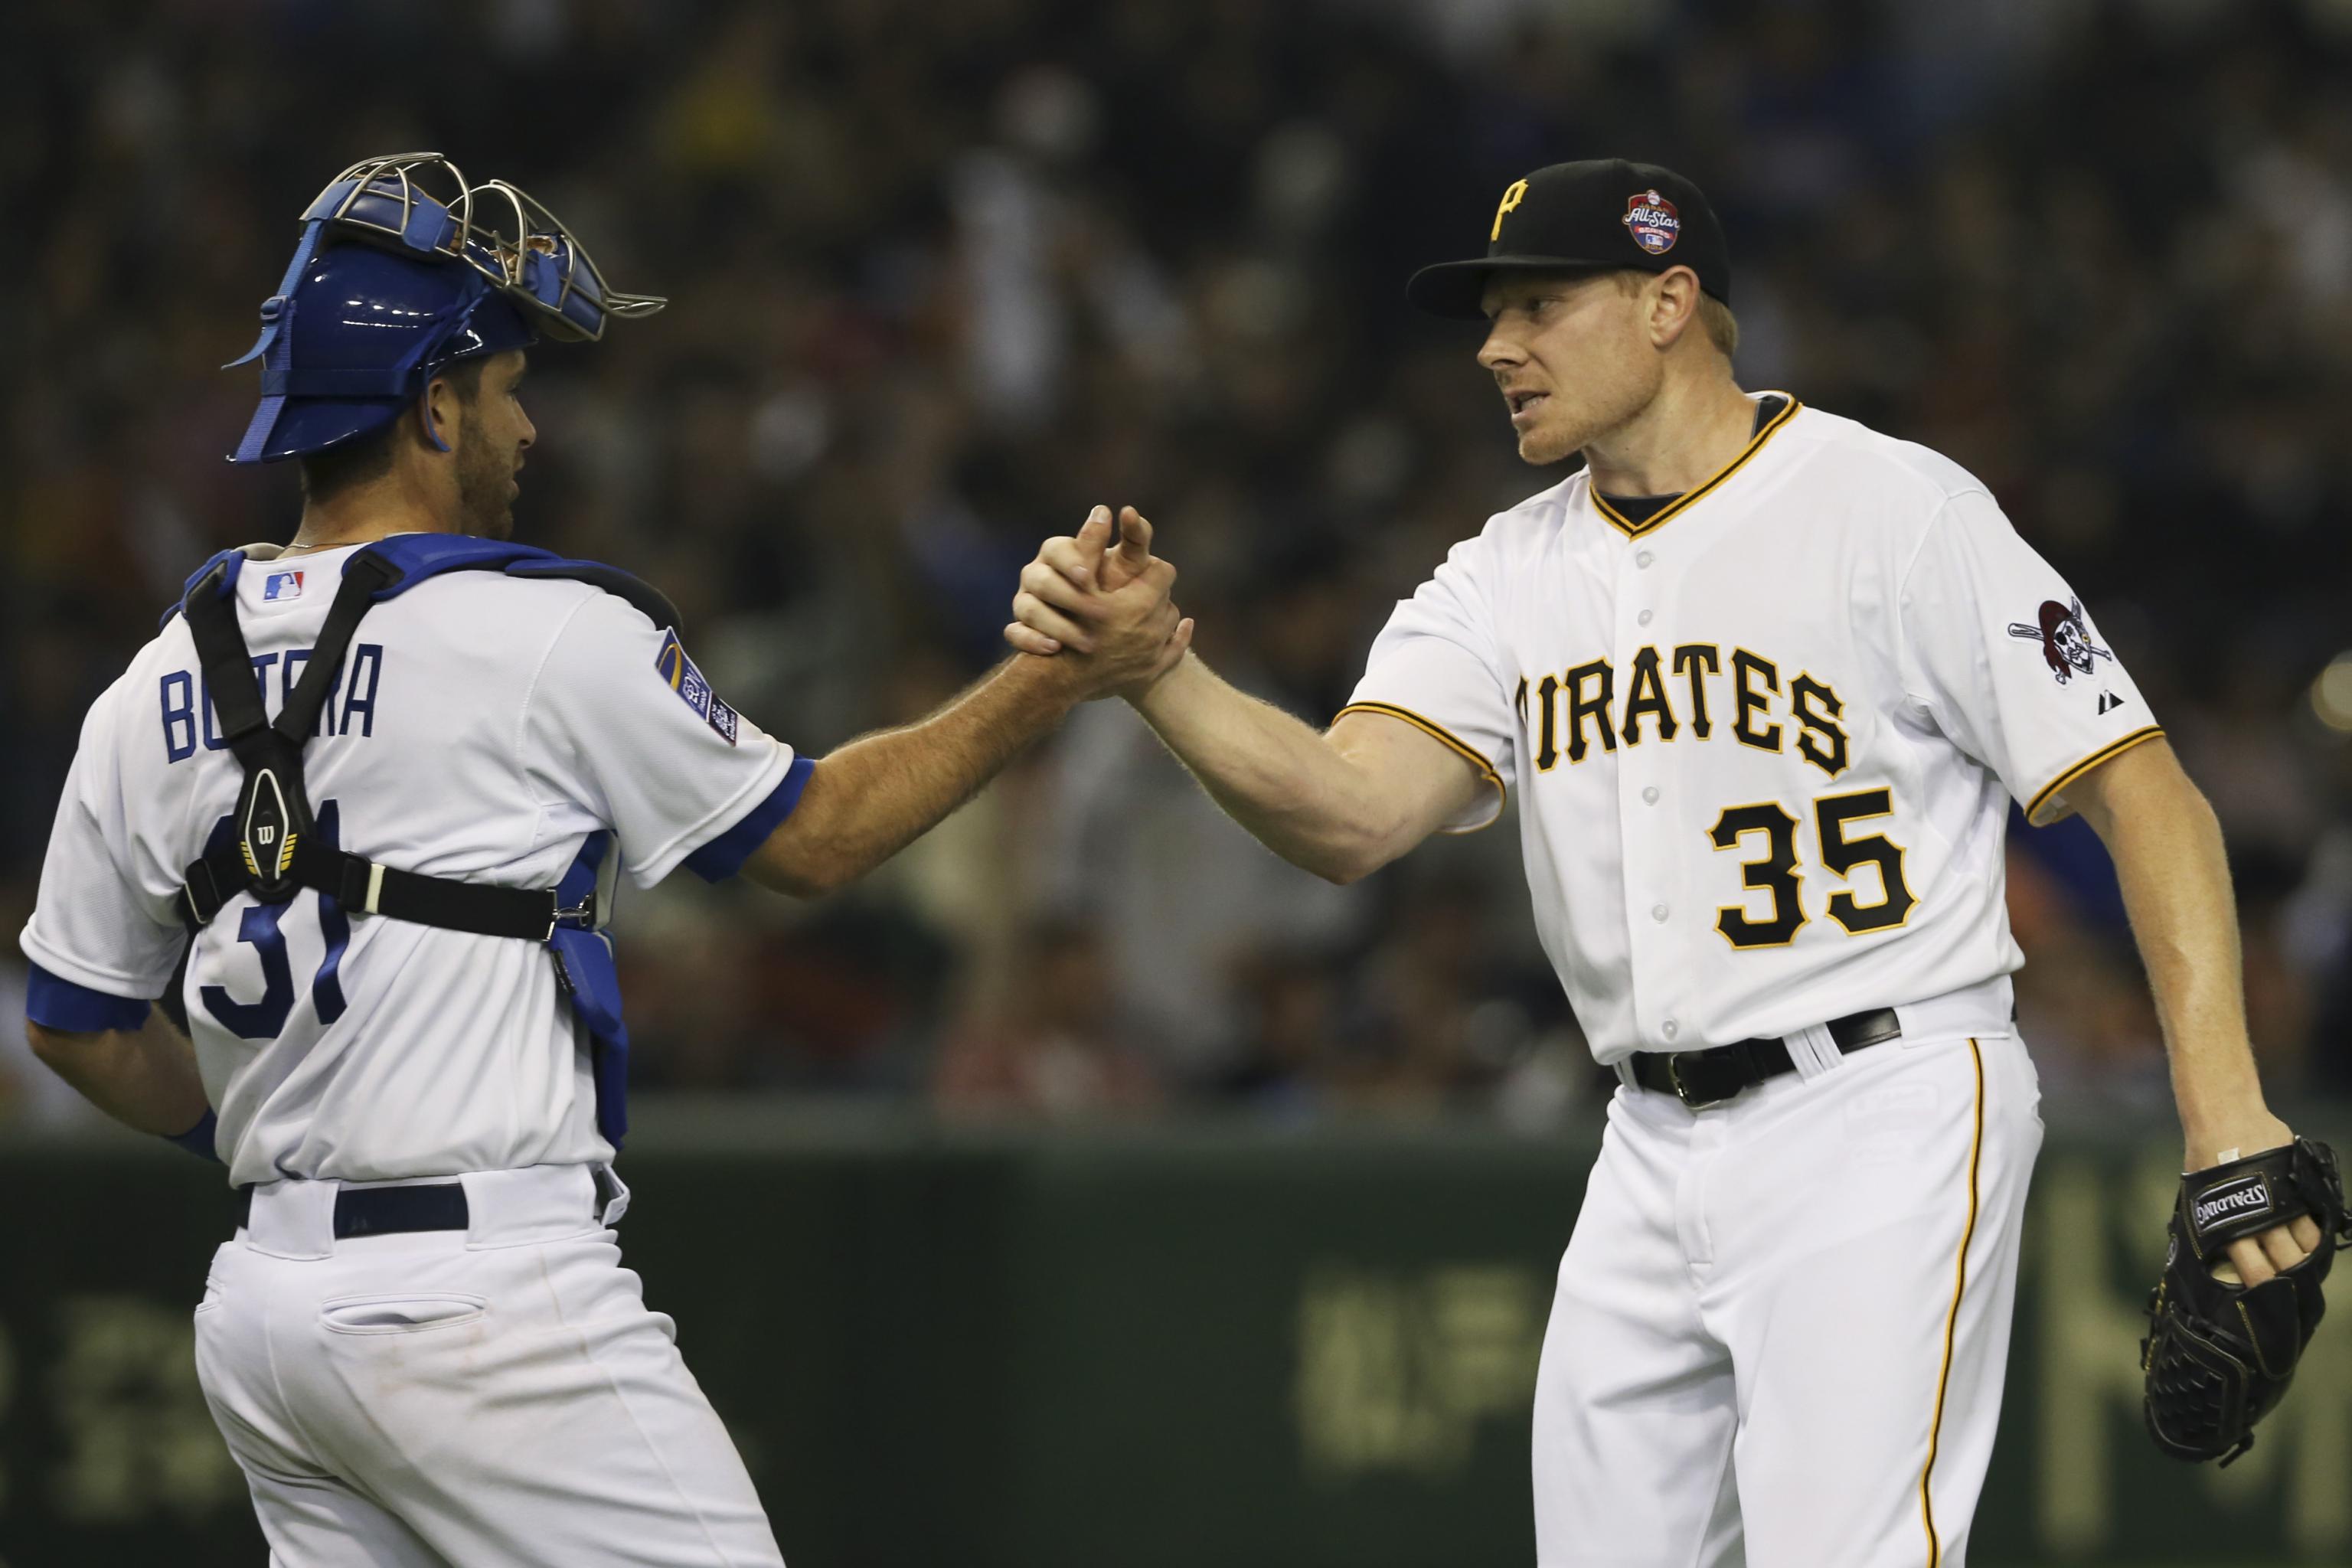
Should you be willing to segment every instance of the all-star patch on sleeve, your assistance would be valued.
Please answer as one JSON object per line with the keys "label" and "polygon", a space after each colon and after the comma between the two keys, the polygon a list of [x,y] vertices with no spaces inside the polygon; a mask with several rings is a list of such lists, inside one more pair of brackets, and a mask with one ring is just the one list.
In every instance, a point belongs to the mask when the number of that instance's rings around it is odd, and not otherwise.
{"label": "all-star patch on sleeve", "polygon": [[1977,489],[1951,497],[1931,525],[1904,582],[1899,602],[1904,684],[1939,728],[1965,751],[1992,768],[2037,826],[2069,816],[2066,785],[2102,763],[2163,732],[2143,697],[2070,586],[2017,532],[1989,494]]}
{"label": "all-star patch on sleeve", "polygon": [[686,653],[674,630],[665,629],[656,661],[656,669],[691,710],[731,746],[737,743],[740,719],[735,710],[718,698],[706,679]]}
{"label": "all-star patch on sleeve", "polygon": [[618,834],[624,869],[640,886],[651,886],[682,863],[709,880],[731,875],[794,807],[813,765],[720,700],[670,629],[657,627],[640,611],[616,596],[598,593],[583,603],[553,642],[527,711],[528,753],[537,759],[535,787],[577,805]]}

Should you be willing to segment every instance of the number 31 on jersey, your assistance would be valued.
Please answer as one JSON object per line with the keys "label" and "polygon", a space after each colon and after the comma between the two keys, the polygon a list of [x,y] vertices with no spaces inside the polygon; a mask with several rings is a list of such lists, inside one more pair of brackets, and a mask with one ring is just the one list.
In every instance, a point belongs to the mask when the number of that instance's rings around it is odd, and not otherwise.
{"label": "number 31 on jersey", "polygon": [[[1890,790],[1880,788],[1818,797],[1812,810],[1820,865],[1849,885],[1827,896],[1826,914],[1851,935],[1903,926],[1916,901],[1904,877],[1904,848],[1880,834],[1855,831],[1857,825],[1893,815]],[[1786,946],[1807,922],[1798,840],[1801,822],[1776,801],[1724,808],[1707,836],[1719,853],[1760,837],[1763,852],[1742,861],[1743,883],[1751,895],[1746,903],[1720,908],[1716,929],[1738,950]],[[1862,891],[1878,894],[1870,902],[1858,896],[1853,882],[1856,873],[1865,873]],[[1757,912],[1753,893],[1769,894],[1769,912]]]}

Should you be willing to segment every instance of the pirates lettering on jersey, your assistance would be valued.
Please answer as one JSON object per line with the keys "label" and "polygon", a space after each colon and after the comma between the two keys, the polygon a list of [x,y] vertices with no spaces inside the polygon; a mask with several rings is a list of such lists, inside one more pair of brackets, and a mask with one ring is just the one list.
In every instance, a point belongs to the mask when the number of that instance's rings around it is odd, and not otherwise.
{"label": "pirates lettering on jersey", "polygon": [[1550,772],[1562,761],[1579,763],[1595,752],[1675,741],[1685,732],[1694,740],[1709,740],[1716,729],[1710,687],[1727,687],[1731,734],[1741,745],[1773,752],[1792,752],[1829,779],[1846,772],[1853,757],[1850,738],[1841,721],[1846,704],[1831,685],[1803,670],[1784,680],[1779,664],[1747,649],[1694,643],[1675,646],[1669,652],[1646,645],[1633,657],[1622,690],[1612,661],[1600,658],[1559,673],[1520,678],[1513,701],[1538,772]]}
{"label": "pirates lettering on jersey", "polygon": [[[209,683],[197,673],[184,669],[167,672],[159,679],[161,720],[167,764],[190,759],[200,745],[206,751],[223,751],[229,744],[220,731]],[[310,732],[319,737],[351,736],[372,739],[384,657],[382,644],[356,644],[324,702]],[[273,714],[283,709],[312,654],[307,648],[253,655],[250,659],[268,710]],[[273,702],[269,691],[273,668],[277,671],[278,690]]]}

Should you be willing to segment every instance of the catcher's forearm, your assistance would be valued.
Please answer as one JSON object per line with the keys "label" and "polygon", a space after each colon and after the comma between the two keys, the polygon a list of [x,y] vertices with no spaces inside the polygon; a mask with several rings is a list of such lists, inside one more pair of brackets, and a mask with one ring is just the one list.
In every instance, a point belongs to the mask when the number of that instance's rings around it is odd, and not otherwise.
{"label": "catcher's forearm", "polygon": [[36,1056],[98,1109],[134,1130],[169,1138],[185,1132],[205,1114],[207,1102],[191,1044],[158,1009],[151,1009],[143,1026],[137,1030],[81,1033],[56,1031],[28,1022],[26,1032]]}
{"label": "catcher's forearm", "polygon": [[860,737],[824,757],[811,775],[799,805],[747,863],[747,873],[766,887],[802,896],[814,896],[845,885],[887,860],[970,800],[1024,749],[1060,722],[1084,694],[1067,666],[1017,654],[929,717],[916,723]]}
{"label": "catcher's forearm", "polygon": [[2074,795],[2074,802],[2105,841],[2116,868],[2131,927],[2146,968],[2169,1055],[2176,1102],[2192,1151],[2208,1162],[2240,1137],[2240,1130],[2269,1120],[2247,1033],[2237,917],[2221,829],[2211,808],[2164,744],[2138,747],[2096,771],[2099,787]]}

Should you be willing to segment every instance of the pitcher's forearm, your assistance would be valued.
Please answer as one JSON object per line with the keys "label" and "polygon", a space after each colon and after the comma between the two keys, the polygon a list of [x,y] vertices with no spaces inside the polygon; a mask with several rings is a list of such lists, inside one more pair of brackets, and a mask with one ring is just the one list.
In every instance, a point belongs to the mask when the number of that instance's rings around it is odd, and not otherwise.
{"label": "pitcher's forearm", "polygon": [[1387,863],[1419,840],[1361,769],[1309,724],[1224,682],[1196,657],[1188,656],[1135,704],[1141,715],[1227,814],[1284,859],[1334,881],[1351,881]]}
{"label": "pitcher's forearm", "polygon": [[2194,1137],[2200,1126],[2225,1120],[2248,1104],[2262,1104],[2262,1093],[2246,1027],[2240,942],[2234,900],[2218,823],[2202,797],[2194,797],[2152,821],[2128,817],[2116,826],[2124,843],[2116,856],[2119,879],[2168,1047],[2175,1094],[2184,1126]]}
{"label": "pitcher's forearm", "polygon": [[2119,757],[2101,770],[2106,788],[2082,805],[2109,848],[2167,1043],[2176,1103],[2192,1151],[2209,1142],[2225,1146],[2267,1113],[2247,1030],[2237,913],[2220,826],[2210,805],[2164,748],[2150,746]]}

